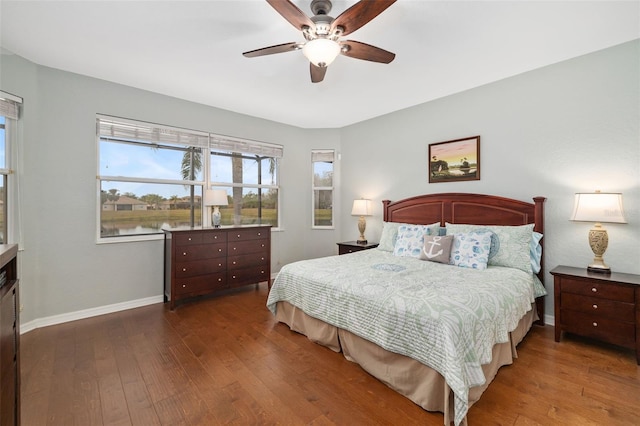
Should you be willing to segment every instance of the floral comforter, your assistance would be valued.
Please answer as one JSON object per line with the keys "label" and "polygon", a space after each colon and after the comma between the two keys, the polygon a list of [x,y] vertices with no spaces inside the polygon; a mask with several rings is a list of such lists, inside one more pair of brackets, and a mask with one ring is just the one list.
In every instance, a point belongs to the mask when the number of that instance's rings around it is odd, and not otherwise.
{"label": "floral comforter", "polygon": [[460,424],[468,410],[468,389],[485,383],[485,379],[481,365],[490,362],[493,344],[508,342],[510,331],[514,329],[524,314],[530,310],[535,297],[545,294],[544,288],[533,276],[517,269],[492,266],[482,271],[404,257],[397,257],[388,252],[372,249],[341,256],[334,256],[291,263],[282,268],[272,286],[266,305],[275,314],[277,301],[286,301],[313,317],[335,326],[349,331],[376,344],[389,351],[411,357],[436,370],[444,377],[454,394],[455,424]]}

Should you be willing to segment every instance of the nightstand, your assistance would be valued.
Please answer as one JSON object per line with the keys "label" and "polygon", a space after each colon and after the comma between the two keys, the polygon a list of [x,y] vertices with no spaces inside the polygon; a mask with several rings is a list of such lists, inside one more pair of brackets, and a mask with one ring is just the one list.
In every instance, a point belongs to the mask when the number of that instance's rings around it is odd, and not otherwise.
{"label": "nightstand", "polygon": [[555,340],[559,343],[562,330],[628,348],[635,349],[637,364],[640,365],[640,275],[613,272],[608,274],[588,272],[586,268],[559,266],[549,272],[554,276]]}
{"label": "nightstand", "polygon": [[339,248],[339,255],[341,255],[355,252],[374,248],[378,247],[379,243],[374,243],[360,244],[355,241],[349,241],[337,243]]}

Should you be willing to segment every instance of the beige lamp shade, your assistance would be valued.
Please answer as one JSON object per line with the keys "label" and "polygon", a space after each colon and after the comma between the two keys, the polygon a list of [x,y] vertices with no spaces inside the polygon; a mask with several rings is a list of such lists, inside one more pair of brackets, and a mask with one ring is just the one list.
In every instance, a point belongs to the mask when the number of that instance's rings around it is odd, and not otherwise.
{"label": "beige lamp shade", "polygon": [[206,189],[204,198],[206,206],[228,206],[228,201],[227,194],[226,190],[220,189]]}
{"label": "beige lamp shade", "polygon": [[574,210],[570,220],[577,221],[581,221],[607,223],[627,223],[624,216],[622,197],[622,193],[608,193],[597,192],[593,193],[575,193]]}
{"label": "beige lamp shade", "polygon": [[367,216],[371,215],[370,200],[366,199],[357,199],[359,200],[354,200],[351,214],[354,216]]}

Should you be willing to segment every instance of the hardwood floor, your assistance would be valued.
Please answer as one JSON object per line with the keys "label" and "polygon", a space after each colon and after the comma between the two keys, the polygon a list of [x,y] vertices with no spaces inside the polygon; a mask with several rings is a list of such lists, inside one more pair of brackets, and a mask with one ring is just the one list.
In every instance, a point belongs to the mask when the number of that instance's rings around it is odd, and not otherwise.
{"label": "hardwood floor", "polygon": [[[443,414],[426,412],[410,401],[396,393],[343,357],[276,323],[265,305],[267,291],[265,283],[257,287],[181,306],[171,313],[165,305],[158,304],[35,330],[21,336],[22,425],[136,425],[297,424],[330,425],[335,424],[442,425]],[[535,327],[518,347],[519,359],[511,366],[502,367],[493,383],[468,414],[469,425],[636,425],[640,424],[640,367],[636,366],[634,352],[567,336],[559,344],[553,341],[553,327]]]}

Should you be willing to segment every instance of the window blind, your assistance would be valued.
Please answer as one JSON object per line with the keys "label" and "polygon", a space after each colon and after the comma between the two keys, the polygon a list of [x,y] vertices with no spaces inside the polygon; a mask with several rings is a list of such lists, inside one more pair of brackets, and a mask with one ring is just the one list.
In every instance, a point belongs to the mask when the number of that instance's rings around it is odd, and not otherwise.
{"label": "window blind", "polygon": [[334,152],[333,150],[327,151],[319,150],[316,150],[312,151],[312,162],[334,162]]}
{"label": "window blind", "polygon": [[10,94],[2,91],[0,91],[0,115],[4,116],[11,119],[17,120],[19,116],[19,106],[22,102],[22,98]]}
{"label": "window blind", "polygon": [[245,153],[268,157],[283,158],[283,147],[279,145],[260,142],[251,140],[213,134],[191,130],[140,122],[118,118],[100,116],[97,120],[97,132],[100,137],[129,139],[138,140],[179,144],[215,149],[223,151]]}

